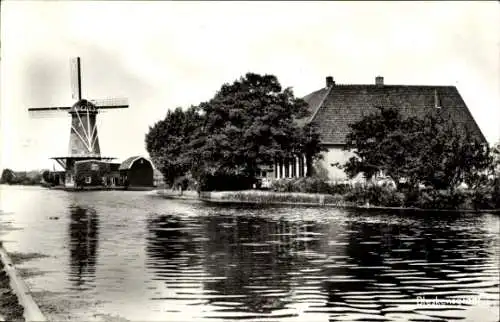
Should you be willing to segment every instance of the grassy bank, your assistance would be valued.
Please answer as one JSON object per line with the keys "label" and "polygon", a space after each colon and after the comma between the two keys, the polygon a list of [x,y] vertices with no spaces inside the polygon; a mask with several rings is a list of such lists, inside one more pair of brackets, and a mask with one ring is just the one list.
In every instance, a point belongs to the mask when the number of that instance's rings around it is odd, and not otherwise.
{"label": "grassy bank", "polygon": [[244,203],[267,204],[295,204],[317,206],[322,206],[326,205],[342,207],[353,206],[353,204],[344,201],[342,195],[319,194],[313,193],[279,192],[275,192],[256,190],[246,190],[242,191],[224,191],[202,192],[200,194],[200,200],[224,203]]}
{"label": "grassy bank", "polygon": [[375,183],[356,183],[352,184],[342,183],[331,183],[322,178],[314,177],[306,178],[282,179],[274,181],[271,185],[270,190],[276,192],[283,192],[292,193],[297,192],[314,193],[341,196],[343,201],[358,207],[368,205],[372,208],[423,209],[431,210],[468,211],[490,210],[495,212],[500,206],[500,180],[488,181],[473,189],[462,188],[438,190],[432,187],[423,187],[413,188],[403,185],[397,187],[389,182]]}
{"label": "grassy bank", "polygon": [[168,198],[175,199],[179,199],[194,200],[198,199],[198,194],[196,191],[188,190],[181,192],[180,190],[162,189],[158,189],[160,190],[156,190],[156,194],[165,198],[170,199]]}
{"label": "grassy bank", "polygon": [[[18,299],[16,295],[13,291],[10,284],[10,280],[7,274],[4,269],[3,261],[0,261],[0,318],[2,318],[6,321],[24,321],[23,312],[24,314],[24,308],[19,304]],[[2,247],[1,241],[0,243],[0,247]]]}
{"label": "grassy bank", "polygon": [[240,190],[228,189],[224,191],[203,191],[199,195],[194,191],[184,191],[164,189],[158,190],[157,194],[165,198],[180,199],[199,199],[203,201],[221,204],[243,204],[329,206],[347,208],[419,210],[432,211],[487,212],[500,213],[500,186],[498,182],[475,189],[436,190],[426,187],[415,189],[410,189],[403,186],[398,189],[394,186],[389,185],[363,184],[335,184],[316,177],[309,177],[305,178],[285,179],[273,181],[269,190]]}
{"label": "grassy bank", "polygon": [[244,204],[267,205],[295,205],[310,206],[365,209],[382,210],[426,211],[464,212],[478,212],[499,213],[500,209],[478,209],[462,208],[464,209],[425,208],[398,206],[388,206],[373,204],[367,202],[363,203],[346,200],[346,195],[334,194],[335,195],[314,193],[280,192],[253,190],[245,190],[243,191],[223,191],[201,192],[199,198],[203,201],[216,204]]}

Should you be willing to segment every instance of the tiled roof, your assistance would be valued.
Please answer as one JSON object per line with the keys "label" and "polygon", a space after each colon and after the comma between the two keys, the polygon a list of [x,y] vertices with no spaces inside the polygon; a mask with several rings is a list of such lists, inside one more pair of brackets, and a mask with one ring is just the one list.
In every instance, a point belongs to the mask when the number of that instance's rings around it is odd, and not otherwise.
{"label": "tiled roof", "polygon": [[365,116],[377,111],[376,107],[394,107],[400,109],[404,116],[424,116],[429,109],[434,109],[436,102],[441,108],[441,112],[458,124],[467,126],[477,137],[486,142],[485,138],[455,86],[418,86],[396,85],[374,85],[334,85],[329,88],[325,88],[312,93],[303,98],[309,105],[312,112],[311,121],[318,126],[323,144],[344,144],[346,135],[351,131],[349,125],[360,120]]}
{"label": "tiled roof", "polygon": [[312,119],[317,111],[319,106],[322,105],[323,100],[324,100],[329,92],[330,88],[323,88],[308,95],[302,98],[302,99],[308,103],[308,107],[309,115],[306,117],[298,119],[296,119],[297,124],[301,126],[305,125],[308,122]]}

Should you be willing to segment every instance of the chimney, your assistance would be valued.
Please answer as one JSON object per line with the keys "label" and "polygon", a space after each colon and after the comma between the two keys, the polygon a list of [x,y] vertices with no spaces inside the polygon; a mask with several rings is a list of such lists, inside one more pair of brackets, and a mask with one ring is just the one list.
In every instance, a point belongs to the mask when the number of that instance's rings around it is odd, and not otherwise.
{"label": "chimney", "polygon": [[377,76],[375,79],[375,84],[378,86],[383,86],[384,84],[384,78],[381,76]]}
{"label": "chimney", "polygon": [[335,86],[335,82],[332,76],[327,76],[326,79],[326,87],[328,88],[333,86],[334,84]]}

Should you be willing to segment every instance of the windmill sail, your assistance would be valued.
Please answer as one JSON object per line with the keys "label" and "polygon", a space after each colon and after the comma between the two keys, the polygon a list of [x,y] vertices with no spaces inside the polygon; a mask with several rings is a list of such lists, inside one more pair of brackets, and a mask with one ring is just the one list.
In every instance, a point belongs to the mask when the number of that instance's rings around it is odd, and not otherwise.
{"label": "windmill sail", "polygon": [[126,108],[129,106],[127,98],[106,98],[104,99],[92,99],[90,100],[94,105],[100,109],[113,108]]}
{"label": "windmill sail", "polygon": [[70,78],[71,82],[72,98],[77,101],[81,99],[81,82],[80,61],[80,57],[76,57],[71,59],[70,66]]}
{"label": "windmill sail", "polygon": [[65,187],[72,187],[74,184],[73,172],[75,164],[78,160],[86,160],[90,159],[109,160],[114,158],[104,157],[101,156],[98,134],[97,122],[96,118],[101,109],[107,109],[128,108],[128,100],[117,98],[89,101],[82,98],[82,94],[81,61],[79,57],[71,58],[70,65],[70,74],[72,97],[76,102],[71,106],[28,108],[30,116],[36,118],[41,118],[61,116],[67,116],[69,113],[57,113],[62,111],[69,112],[71,119],[70,133],[68,149],[68,154],[65,156],[53,158],[67,173]]}

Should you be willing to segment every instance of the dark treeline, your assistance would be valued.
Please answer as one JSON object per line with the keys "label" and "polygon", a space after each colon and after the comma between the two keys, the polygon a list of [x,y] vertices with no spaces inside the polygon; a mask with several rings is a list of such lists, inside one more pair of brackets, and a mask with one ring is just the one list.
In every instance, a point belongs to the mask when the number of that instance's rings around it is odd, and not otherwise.
{"label": "dark treeline", "polygon": [[27,171],[14,171],[10,169],[6,168],[7,169],[3,169],[0,180],[0,184],[9,184],[32,185],[38,185],[42,183],[42,179],[45,172],[48,173],[48,170],[44,171],[37,170]]}

